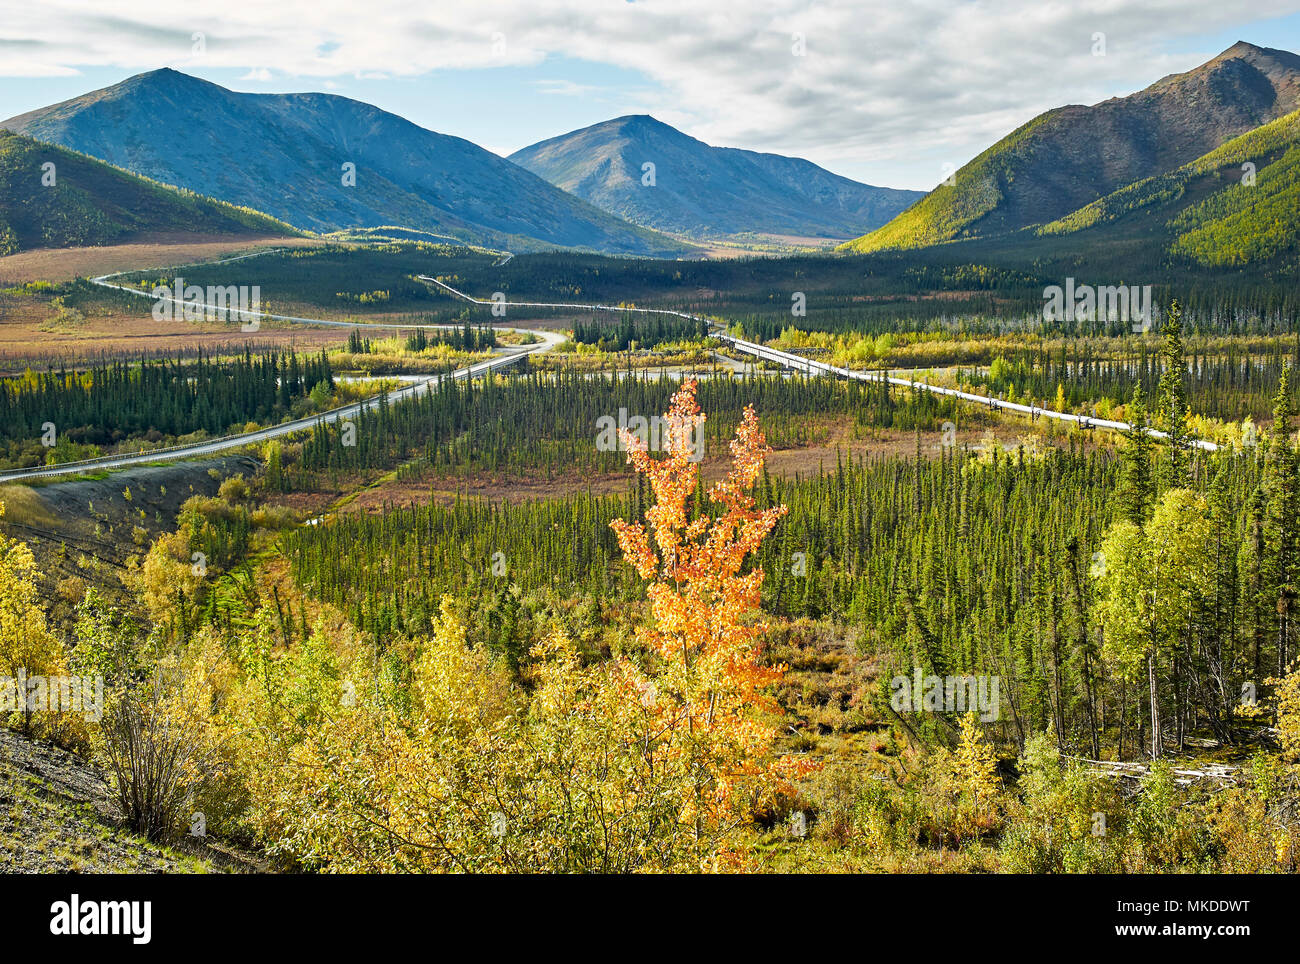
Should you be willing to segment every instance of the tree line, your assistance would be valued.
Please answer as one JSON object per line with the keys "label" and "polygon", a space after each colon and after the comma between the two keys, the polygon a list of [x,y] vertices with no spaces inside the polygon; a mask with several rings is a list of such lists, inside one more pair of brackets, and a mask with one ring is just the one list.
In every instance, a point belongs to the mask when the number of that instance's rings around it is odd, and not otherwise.
{"label": "tree line", "polygon": [[[385,398],[347,423],[318,424],[303,442],[295,464],[285,475],[295,487],[311,488],[326,476],[388,469],[413,461],[401,469],[406,478],[431,470],[454,474],[472,471],[546,476],[619,470],[626,458],[616,447],[597,445],[603,418],[652,418],[663,411],[680,381],[663,373],[656,377],[629,371],[610,378],[567,369],[552,373],[534,371],[523,375],[495,375],[473,382],[443,380],[427,392],[391,403]],[[768,439],[779,448],[828,441],[830,419],[849,417],[860,432],[877,428],[909,430],[918,425],[934,426],[962,417],[959,403],[921,391],[897,391],[878,383],[832,380],[799,375],[782,377],[724,375],[701,380],[699,399],[710,415],[704,426],[704,453],[721,454],[745,404],[752,402],[763,411]]]}
{"label": "tree line", "polygon": [[277,418],[289,412],[294,404],[320,384],[333,392],[333,372],[326,353],[310,356],[284,351],[255,354],[249,349],[231,358],[215,358],[203,353],[175,355],[137,361],[104,361],[84,371],[27,371],[24,375],[0,381],[0,440],[21,445],[41,437],[51,423],[59,434],[81,444],[106,444],[144,435],[176,436],[197,431],[219,434],[248,421]]}

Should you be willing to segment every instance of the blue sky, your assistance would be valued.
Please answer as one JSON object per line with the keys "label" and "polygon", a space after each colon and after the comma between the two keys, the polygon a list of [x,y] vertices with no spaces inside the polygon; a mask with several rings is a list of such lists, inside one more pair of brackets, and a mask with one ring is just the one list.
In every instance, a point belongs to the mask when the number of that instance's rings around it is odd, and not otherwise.
{"label": "blue sky", "polygon": [[[0,0],[0,118],[92,91],[154,66],[171,66],[237,90],[261,92],[325,90],[372,103],[440,132],[461,136],[501,153],[624,113],[647,112],[711,143],[804,156],[838,173],[871,183],[925,189],[1008,131],[1047,108],[1130,93],[1171,72],[1195,66],[1237,41],[1300,50],[1299,4],[1259,2],[1226,11],[1227,4],[1154,0],[1144,3],[930,2],[876,5],[840,0],[812,4],[769,0],[706,4],[677,0],[614,4],[604,0],[481,0],[473,4],[439,4],[435,14],[377,0],[359,7],[330,0],[282,3],[275,14],[201,0],[177,14],[170,5],[120,1],[106,17],[103,4],[62,0],[36,5]],[[1094,55],[1096,34],[1105,33],[1105,56]],[[203,49],[197,54],[190,38],[203,34]],[[804,53],[795,56],[793,41],[803,37]]]}

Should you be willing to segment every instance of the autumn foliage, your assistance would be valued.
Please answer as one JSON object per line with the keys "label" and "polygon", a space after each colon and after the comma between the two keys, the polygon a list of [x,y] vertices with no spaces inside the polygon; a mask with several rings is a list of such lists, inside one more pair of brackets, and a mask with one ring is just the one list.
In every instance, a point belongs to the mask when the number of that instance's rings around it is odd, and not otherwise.
{"label": "autumn foliage", "polygon": [[699,464],[692,460],[692,439],[701,429],[705,418],[695,401],[696,382],[690,380],[674,396],[667,416],[667,457],[653,460],[638,437],[624,431],[630,463],[648,478],[657,503],[646,512],[648,526],[619,520],[612,523],[627,560],[649,584],[653,623],[640,631],[642,640],[661,662],[652,682],[631,676],[650,709],[660,755],[676,763],[684,763],[691,774],[689,798],[682,801],[682,818],[701,832],[724,818],[739,783],[750,780],[751,797],[783,788],[791,777],[811,767],[788,758],[771,759],[772,715],[781,712],[767,692],[783,675],[786,667],[759,665],[760,638],[767,625],[756,617],[764,573],[759,567],[744,571],[745,562],[786,512],[785,505],[758,511],[751,493],[769,450],[752,406],[748,406],[730,446],[734,464],[726,477],[709,488],[707,497],[726,511],[715,518],[690,503],[698,485]]}
{"label": "autumn foliage", "polygon": [[270,619],[238,652],[241,682],[220,700],[223,730],[248,790],[245,824],[273,857],[292,867],[326,871],[671,871],[734,867],[757,808],[771,805],[809,765],[774,756],[779,709],[766,691],[785,669],[761,664],[760,569],[746,570],[746,562],[786,509],[758,510],[750,494],[768,449],[753,412],[748,410],[732,444],[734,468],[707,493],[723,511],[716,518],[703,514],[697,498],[698,466],[690,460],[689,434],[702,423],[690,382],[672,399],[668,456],[655,461],[633,440],[630,461],[650,479],[657,503],[647,513],[648,527],[626,521],[615,524],[627,559],[648,582],[649,615],[638,635],[612,657],[582,651],[560,620],[544,632],[518,668],[469,638],[453,599],[445,597],[429,638],[395,641],[387,656],[399,670],[379,673],[364,647],[332,646],[322,625],[290,649],[277,647]]}

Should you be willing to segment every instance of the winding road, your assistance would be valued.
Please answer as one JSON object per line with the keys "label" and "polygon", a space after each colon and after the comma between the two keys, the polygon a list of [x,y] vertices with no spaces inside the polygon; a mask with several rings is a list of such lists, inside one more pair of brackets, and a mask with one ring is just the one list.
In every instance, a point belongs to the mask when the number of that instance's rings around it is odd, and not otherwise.
{"label": "winding road", "polygon": [[[713,319],[671,309],[630,307],[617,305],[489,300],[477,299],[435,278],[419,274],[418,278],[467,303],[492,308],[541,308],[667,315],[708,324],[713,337],[743,353],[813,375],[828,375],[869,382],[886,382],[895,386],[952,397],[993,409],[1077,424],[1082,429],[1132,430],[1130,423],[1095,418],[1013,402],[877,372],[841,368],[734,337]],[[0,472],[0,483],[87,473],[208,455],[311,429],[319,422],[331,423],[346,420],[379,404],[381,395],[357,403],[263,429],[165,449]],[[387,395],[390,402],[424,393],[445,378],[472,378],[513,364],[525,356],[545,352],[566,340],[562,334],[541,330],[495,326],[497,330],[522,332],[542,338],[540,343],[446,374],[432,375]],[[315,326],[372,329],[454,328],[459,326],[413,325],[382,325],[282,315],[250,310],[242,314],[278,321]],[[119,272],[90,279],[95,284],[153,300],[152,293],[114,283],[108,280],[128,272]],[[1206,451],[1218,451],[1218,444],[1194,438],[1188,444]],[[273,252],[269,250],[211,263],[222,264]],[[1166,433],[1149,427],[1146,432],[1154,438],[1167,438]],[[205,309],[221,310],[223,306],[204,304]]]}
{"label": "winding road", "polygon": [[[810,374],[822,374],[869,382],[886,382],[892,385],[956,398],[986,406],[995,411],[1009,411],[1027,415],[1034,421],[1039,417],[1073,423],[1084,429],[1107,429],[1129,432],[1133,427],[1130,423],[1062,412],[934,385],[920,381],[892,376],[882,372],[860,371],[833,366],[731,336],[716,320],[671,309],[641,308],[595,304],[489,301],[474,298],[436,279],[421,275],[420,279],[434,284],[455,296],[476,305],[487,306],[575,309],[580,310],[664,314],[695,321],[702,321],[710,325],[712,336],[738,350],[761,360],[770,361]],[[1217,451],[1219,447],[1215,442],[1189,438],[1188,445],[1207,451]],[[1155,438],[1167,438],[1167,433],[1147,427],[1147,434]]]}
{"label": "winding road", "polygon": [[[379,404],[382,394],[370,399],[252,432],[231,435],[196,443],[136,453],[124,454],[66,463],[0,472],[0,483],[110,470],[135,465],[177,460],[208,455],[311,429],[319,422],[331,423],[346,420]],[[550,350],[567,339],[562,335],[548,331],[494,326],[500,331],[514,331],[535,336],[541,339],[539,343],[445,374],[434,374],[387,394],[389,403],[427,392],[445,378],[457,379],[474,378],[489,371],[513,365],[525,356]],[[372,325],[362,322],[347,322],[289,316],[250,310],[243,313],[266,319],[321,326],[374,329],[455,328],[460,326],[402,325]],[[107,279],[118,275],[107,275],[89,279],[95,284],[152,299],[152,294],[134,288],[111,283]],[[222,306],[204,304],[205,308],[221,310]],[[167,299],[179,304],[175,298]]]}

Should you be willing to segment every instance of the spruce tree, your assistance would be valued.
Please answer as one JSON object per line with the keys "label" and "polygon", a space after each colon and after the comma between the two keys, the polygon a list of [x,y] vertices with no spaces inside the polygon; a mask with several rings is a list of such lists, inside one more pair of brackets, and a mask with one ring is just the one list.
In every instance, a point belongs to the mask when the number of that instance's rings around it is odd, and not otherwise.
{"label": "spruce tree", "polygon": [[1140,528],[1145,522],[1153,501],[1153,481],[1151,473],[1151,457],[1152,439],[1148,432],[1149,424],[1141,384],[1135,387],[1128,414],[1131,427],[1127,433],[1123,453],[1124,469],[1119,496],[1121,516]]}
{"label": "spruce tree", "polygon": [[1163,327],[1164,343],[1161,353],[1162,372],[1158,387],[1158,409],[1163,429],[1167,432],[1169,452],[1166,464],[1165,479],[1167,488],[1181,488],[1189,485],[1188,434],[1187,425],[1188,409],[1185,384],[1186,362],[1182,340],[1181,306],[1175,300],[1170,306],[1167,319]]}
{"label": "spruce tree", "polygon": [[1276,669],[1279,675],[1285,672],[1289,654],[1289,640],[1292,633],[1292,612],[1297,596],[1300,571],[1300,523],[1296,516],[1300,508],[1300,482],[1297,478],[1296,453],[1291,441],[1291,405],[1289,393],[1290,366],[1286,365],[1283,371],[1275,401],[1274,418],[1265,462],[1262,486],[1265,500],[1263,527],[1264,545],[1263,578],[1269,600],[1275,603],[1277,615]]}

